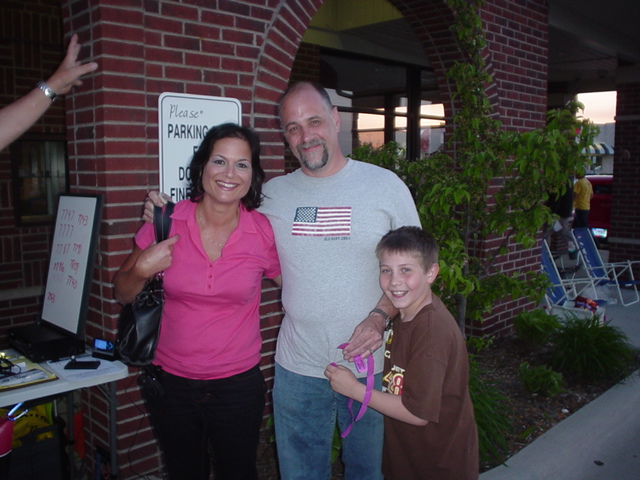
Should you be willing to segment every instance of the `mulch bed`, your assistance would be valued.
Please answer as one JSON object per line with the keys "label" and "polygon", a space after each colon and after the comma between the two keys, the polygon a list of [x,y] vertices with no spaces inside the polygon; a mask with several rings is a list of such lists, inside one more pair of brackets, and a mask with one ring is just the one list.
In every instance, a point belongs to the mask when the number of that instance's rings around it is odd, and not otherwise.
{"label": "mulch bed", "polygon": [[[535,349],[513,337],[495,339],[492,345],[478,353],[476,357],[482,371],[481,375],[484,380],[494,384],[509,398],[510,410],[509,414],[513,429],[507,436],[509,447],[508,457],[513,455],[558,423],[618,383],[616,379],[605,379],[589,382],[567,375],[563,375],[565,391],[553,397],[531,394],[524,389],[520,380],[519,365],[527,361],[531,366],[548,365],[551,354],[550,350],[543,347]],[[629,374],[640,368],[640,358],[636,355],[635,359],[629,367]],[[495,467],[497,463],[480,466],[482,471]]]}

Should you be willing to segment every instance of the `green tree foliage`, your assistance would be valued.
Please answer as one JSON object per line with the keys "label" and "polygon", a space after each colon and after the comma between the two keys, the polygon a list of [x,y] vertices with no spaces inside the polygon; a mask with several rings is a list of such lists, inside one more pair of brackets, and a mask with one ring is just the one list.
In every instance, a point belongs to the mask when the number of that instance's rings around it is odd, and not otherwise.
{"label": "green tree foliage", "polygon": [[456,15],[454,30],[468,61],[456,63],[447,74],[455,86],[452,133],[445,149],[419,159],[405,159],[405,151],[394,142],[375,149],[368,144],[353,150],[352,157],[383,166],[396,172],[408,185],[414,196],[423,227],[435,235],[441,249],[439,282],[434,286],[454,314],[462,329],[467,319],[480,320],[500,298],[528,298],[533,301],[540,301],[547,283],[538,272],[503,272],[499,267],[506,254],[534,247],[544,225],[552,221],[551,213],[544,203],[550,195],[566,187],[568,176],[585,168],[588,158],[583,153],[597,135],[597,128],[587,120],[575,115],[584,106],[574,101],[565,108],[549,111],[545,127],[525,132],[510,131],[503,127],[492,107],[484,87],[491,83],[483,57],[485,40],[480,19],[475,10],[480,3],[461,0],[447,0]]}

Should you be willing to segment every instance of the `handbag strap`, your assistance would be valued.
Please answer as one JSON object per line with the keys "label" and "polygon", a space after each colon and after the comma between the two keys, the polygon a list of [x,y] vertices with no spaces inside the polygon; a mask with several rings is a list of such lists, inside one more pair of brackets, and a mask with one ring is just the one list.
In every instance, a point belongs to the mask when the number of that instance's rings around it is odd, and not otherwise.
{"label": "handbag strap", "polygon": [[158,243],[168,238],[171,224],[171,215],[173,212],[175,204],[171,202],[168,202],[165,208],[154,206],[154,226],[156,241]]}

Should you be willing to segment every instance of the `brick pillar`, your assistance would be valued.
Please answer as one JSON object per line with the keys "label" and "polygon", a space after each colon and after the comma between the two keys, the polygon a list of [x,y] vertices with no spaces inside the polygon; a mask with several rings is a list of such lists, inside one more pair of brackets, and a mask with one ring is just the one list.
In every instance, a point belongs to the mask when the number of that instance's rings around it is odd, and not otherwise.
{"label": "brick pillar", "polygon": [[[611,220],[611,231],[609,241],[610,254],[609,258],[610,262],[632,260],[640,260],[640,223],[638,209],[640,202],[640,83],[622,83],[617,86],[617,99],[616,114],[614,172]],[[635,268],[634,273],[636,279],[640,278],[640,268]]]}
{"label": "brick pillar", "polygon": [[[488,69],[494,81],[486,91],[504,127],[511,130],[526,131],[543,127],[546,120],[547,100],[548,48],[548,4],[541,0],[522,2],[511,0],[498,0],[484,3],[481,14],[487,40],[485,55]],[[519,312],[536,307],[533,303],[524,298],[516,299],[505,298],[497,303],[481,324],[475,324],[468,330],[475,335],[503,335],[512,332],[512,320]],[[508,251],[494,267],[504,273],[521,275],[528,271],[539,271],[540,265],[539,248],[523,249],[510,242]],[[499,243],[502,237],[486,239],[482,248],[491,248],[492,244]]]}
{"label": "brick pillar", "polygon": [[[105,200],[86,331],[88,339],[99,337],[115,340],[119,307],[113,298],[112,277],[132,248],[132,235],[140,225],[142,203],[148,190],[158,187],[157,146],[153,129],[157,122],[153,95],[148,94],[150,81],[146,77],[153,68],[147,61],[147,51],[153,47],[153,29],[146,30],[143,20],[145,14],[141,2],[127,9],[126,13],[101,1],[69,0],[62,2],[64,34],[77,33],[83,45],[83,54],[100,65],[98,70],[84,81],[84,85],[67,103],[69,175],[72,192],[102,194]],[[162,464],[136,381],[137,369],[130,369],[130,377],[117,383],[117,427],[118,451],[110,454],[117,455],[122,479],[135,478],[135,473],[146,474],[160,471]],[[89,468],[93,471],[96,448],[108,449],[107,403],[100,388],[82,389],[82,399]]]}
{"label": "brick pillar", "polygon": [[[286,85],[293,55],[312,12],[298,8],[297,1],[282,2],[277,12],[268,0],[249,2],[202,2],[197,0],[136,2],[119,5],[105,0],[63,0],[62,7],[65,34],[78,33],[89,57],[98,62],[99,68],[67,105],[68,109],[70,174],[72,191],[104,194],[105,202],[98,255],[87,325],[87,336],[114,339],[120,307],[113,298],[112,278],[131,250],[133,234],[141,224],[142,203],[149,190],[158,188],[158,98],[163,91],[237,98],[242,104],[243,124],[257,129],[261,136],[263,166],[269,175],[283,173],[282,139],[276,119],[275,101]],[[162,461],[136,381],[138,369],[130,368],[131,375],[117,384],[118,409],[117,414],[118,460],[122,480],[151,474],[161,478]],[[265,289],[261,311],[264,337],[262,367],[269,387],[273,384],[274,341],[281,318],[277,290]],[[87,443],[92,447],[107,446],[105,403],[98,389],[84,389],[83,394]],[[293,34],[289,20],[301,31]]]}

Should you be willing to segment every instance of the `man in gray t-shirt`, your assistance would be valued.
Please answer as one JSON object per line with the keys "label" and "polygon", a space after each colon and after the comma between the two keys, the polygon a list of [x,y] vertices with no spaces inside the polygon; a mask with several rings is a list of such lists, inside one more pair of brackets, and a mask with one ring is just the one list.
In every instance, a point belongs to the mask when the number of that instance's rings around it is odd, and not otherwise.
{"label": "man in gray t-shirt", "polygon": [[[396,311],[378,287],[378,262],[375,255],[375,245],[384,234],[403,225],[419,225],[419,219],[409,190],[396,175],[384,169],[347,158],[341,153],[338,141],[340,118],[324,90],[307,83],[298,83],[289,88],[280,105],[280,114],[285,137],[301,168],[290,174],[274,178],[264,186],[265,199],[259,211],[268,217],[273,227],[282,269],[282,298],[285,314],[277,344],[274,395],[275,430],[282,479],[329,479],[332,440],[336,419],[342,432],[351,422],[347,398],[333,392],[323,372],[330,362],[346,365],[355,372],[352,361],[357,354],[365,358],[375,352],[376,388],[380,389],[383,362],[381,345],[386,315],[395,315]],[[345,463],[345,480],[381,479],[382,417],[370,408],[343,440],[342,458]],[[350,343],[343,351],[336,348],[345,341]],[[353,405],[354,415],[360,405]]]}

